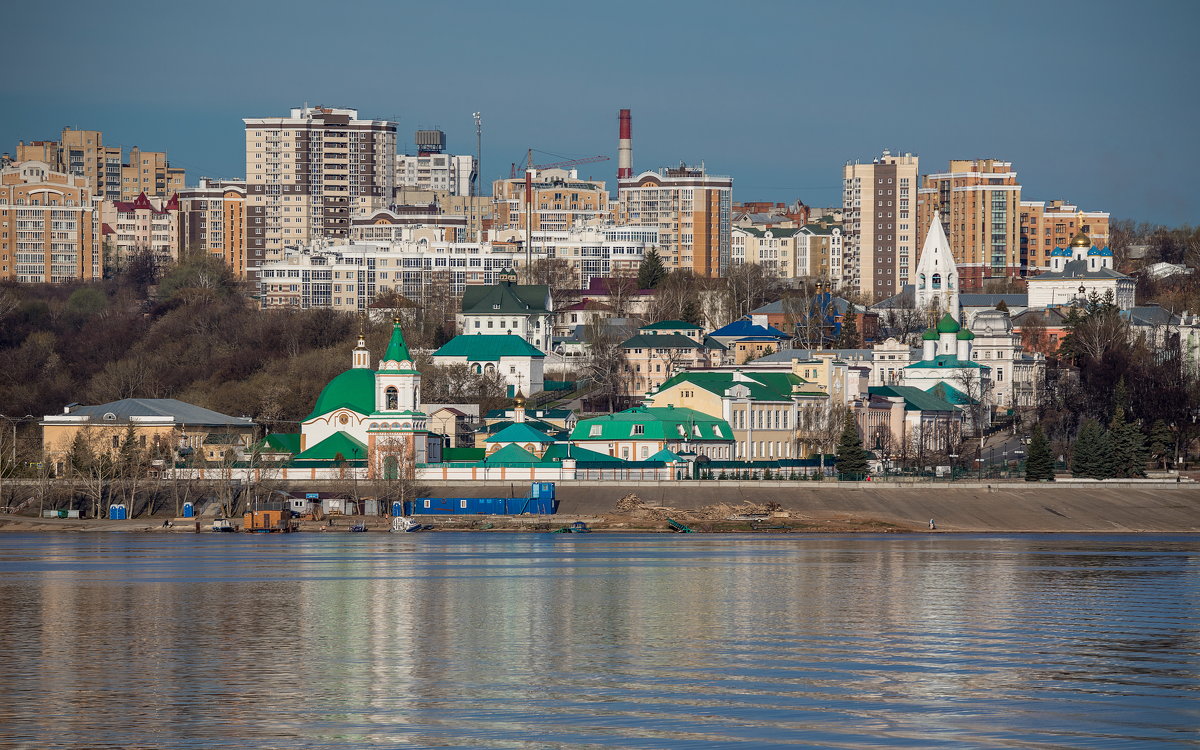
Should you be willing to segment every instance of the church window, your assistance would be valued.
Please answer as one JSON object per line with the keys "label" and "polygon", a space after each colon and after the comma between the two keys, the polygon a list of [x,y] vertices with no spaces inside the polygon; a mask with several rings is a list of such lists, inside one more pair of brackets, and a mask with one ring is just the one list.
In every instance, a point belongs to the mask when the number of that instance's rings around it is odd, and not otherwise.
{"label": "church window", "polygon": [[348,424],[349,420],[349,416],[346,414],[341,414],[339,417],[340,424],[344,425]]}
{"label": "church window", "polygon": [[918,279],[918,288],[923,290],[926,286],[926,278],[925,274],[919,274]]}
{"label": "church window", "polygon": [[394,410],[398,409],[398,391],[394,386],[390,386],[385,390],[386,410]]}
{"label": "church window", "polygon": [[941,274],[933,274],[932,279],[932,289],[941,289]]}

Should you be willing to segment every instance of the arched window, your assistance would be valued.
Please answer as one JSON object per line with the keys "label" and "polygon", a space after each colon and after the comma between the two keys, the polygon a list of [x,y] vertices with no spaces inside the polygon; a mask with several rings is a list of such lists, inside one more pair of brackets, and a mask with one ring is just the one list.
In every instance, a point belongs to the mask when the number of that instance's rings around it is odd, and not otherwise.
{"label": "arched window", "polygon": [[922,290],[926,288],[926,277],[924,273],[919,274],[918,281],[918,288]]}
{"label": "arched window", "polygon": [[390,386],[385,390],[386,410],[398,410],[398,391],[394,386]]}
{"label": "arched window", "polygon": [[932,277],[932,289],[941,289],[941,274],[935,273]]}

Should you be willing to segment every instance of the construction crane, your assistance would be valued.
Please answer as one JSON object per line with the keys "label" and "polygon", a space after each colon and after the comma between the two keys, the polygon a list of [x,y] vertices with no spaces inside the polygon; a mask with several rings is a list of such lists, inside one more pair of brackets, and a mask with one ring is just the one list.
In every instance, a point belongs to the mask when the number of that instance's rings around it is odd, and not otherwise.
{"label": "construction crane", "polygon": [[567,160],[545,164],[535,165],[532,162],[533,149],[527,151],[527,165],[519,171],[516,163],[511,163],[510,174],[510,179],[514,179],[529,170],[541,170],[555,168],[567,168],[580,165],[611,160],[610,157],[601,155],[576,159]]}

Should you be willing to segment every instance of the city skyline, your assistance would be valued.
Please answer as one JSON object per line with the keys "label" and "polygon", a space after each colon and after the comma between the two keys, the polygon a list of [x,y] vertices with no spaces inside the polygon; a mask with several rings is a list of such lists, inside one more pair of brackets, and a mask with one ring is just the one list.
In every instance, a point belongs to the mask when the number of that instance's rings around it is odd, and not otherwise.
{"label": "city skyline", "polygon": [[[1189,20],[1200,20],[1196,7],[1158,2],[1131,24],[1117,3],[1011,4],[975,7],[929,2],[899,7],[760,3],[734,11],[719,3],[689,3],[686,19],[678,5],[616,5],[599,14],[528,3],[517,13],[484,4],[460,3],[436,18],[412,6],[372,2],[349,4],[347,18],[372,19],[346,35],[316,36],[329,23],[323,6],[309,3],[238,5],[216,1],[201,16],[172,16],[159,5],[126,3],[121,28],[144,45],[115,49],[94,29],[60,28],[61,53],[2,84],[9,110],[0,128],[0,150],[11,151],[19,140],[53,139],[64,126],[104,130],[113,144],[166,151],[189,178],[245,176],[242,117],[268,117],[305,103],[357,108],[364,117],[396,119],[400,152],[418,127],[444,129],[451,153],[474,153],[473,111],[483,112],[483,172],[485,191],[531,148],[572,157],[605,154],[614,159],[579,170],[615,189],[617,109],[633,109],[634,172],[703,161],[711,173],[734,176],[735,201],[800,199],[817,206],[839,204],[841,168],[846,161],[868,161],[886,149],[919,155],[922,174],[944,170],[950,159],[994,158],[1012,162],[1029,197],[1061,199],[1118,217],[1172,224],[1193,223],[1199,200],[1189,181],[1200,160],[1186,139],[1200,109],[1194,97],[1179,95],[1200,55],[1185,43]],[[12,9],[13,29],[49,23],[49,8],[28,5]],[[26,60],[46,46],[35,34],[18,34],[8,43],[11,56]],[[430,24],[449,24],[454,33],[430,34],[411,29]]]}

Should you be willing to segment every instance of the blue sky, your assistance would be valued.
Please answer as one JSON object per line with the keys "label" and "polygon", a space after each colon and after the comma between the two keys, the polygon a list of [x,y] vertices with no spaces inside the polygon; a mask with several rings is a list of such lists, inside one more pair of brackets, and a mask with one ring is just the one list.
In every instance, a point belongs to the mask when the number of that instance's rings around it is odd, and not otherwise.
{"label": "blue sky", "polygon": [[1028,200],[1062,198],[1121,217],[1172,224],[1200,222],[1197,78],[1200,48],[1192,39],[1200,14],[1198,2],[731,2],[451,2],[157,2],[25,3],[8,6],[2,55],[10,72],[0,83],[0,150],[12,151],[17,140],[53,139],[63,125],[104,130],[106,142],[166,151],[190,178],[244,174],[243,117],[278,116],[303,103],[356,107],[365,116],[397,119],[401,144],[420,126],[444,129],[452,151],[474,152],[472,111],[484,113],[484,177],[499,177],[530,147],[567,156],[611,155],[615,161],[581,167],[582,174],[611,179],[615,171],[616,111],[633,109],[635,170],[704,161],[710,171],[735,177],[735,200],[803,200],[813,206],[838,203],[841,166],[846,160],[868,160],[885,148],[919,154],[922,173],[945,170],[949,158],[998,158],[1013,161]]}

